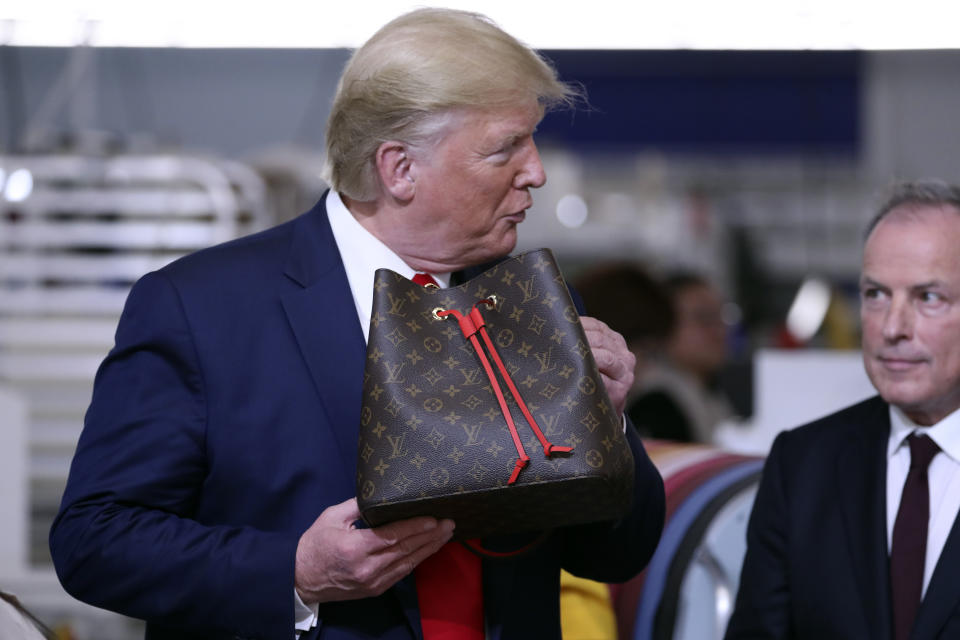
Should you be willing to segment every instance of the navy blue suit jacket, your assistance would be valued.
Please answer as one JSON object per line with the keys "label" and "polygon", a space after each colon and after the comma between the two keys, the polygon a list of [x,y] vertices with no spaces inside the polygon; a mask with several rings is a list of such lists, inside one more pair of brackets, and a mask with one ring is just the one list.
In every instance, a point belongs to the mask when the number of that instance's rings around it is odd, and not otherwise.
{"label": "navy blue suit jacket", "polygon": [[[888,568],[886,500],[886,455],[890,429],[888,405],[876,396],[803,427],[778,435],[769,454],[748,529],[748,549],[744,563],[736,608],[727,631],[727,639],[888,640],[891,636],[891,608]],[[916,620],[911,640],[960,639],[960,518],[954,524],[938,562]]]}
{"label": "navy blue suit jacket", "polygon": [[[100,368],[60,511],[49,536],[58,576],[69,593],[89,603],[148,621],[147,638],[293,638],[294,561],[298,538],[325,508],[353,496],[365,345],[342,262],[321,200],[310,212],[278,227],[188,256],[142,278],[131,291],[116,334],[116,344]],[[634,434],[628,429],[636,463],[636,502],[630,515],[618,523],[601,523],[558,530],[534,552],[515,561],[484,562],[484,588],[488,627],[493,638],[559,638],[558,573],[562,566],[579,575],[610,581],[627,580],[644,566],[658,542],[665,507],[661,480]],[[320,605],[320,626],[304,638],[421,638],[413,577],[409,577],[380,597]]]}

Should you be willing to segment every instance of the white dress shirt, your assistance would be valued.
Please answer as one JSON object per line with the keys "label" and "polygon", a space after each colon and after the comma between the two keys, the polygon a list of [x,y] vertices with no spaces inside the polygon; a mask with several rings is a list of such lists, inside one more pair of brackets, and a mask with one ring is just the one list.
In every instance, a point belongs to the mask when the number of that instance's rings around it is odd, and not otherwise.
{"label": "white dress shirt", "polygon": [[[338,193],[331,190],[328,194],[325,203],[333,235],[342,258],[365,339],[367,339],[372,308],[374,276],[377,269],[388,268],[403,276],[412,279],[417,272],[405,263],[400,257],[362,226],[347,209]],[[449,286],[450,273],[442,274],[430,273],[442,288]]]}
{"label": "white dress shirt", "polygon": [[[343,262],[365,340],[368,340],[370,319],[372,311],[374,277],[377,269],[386,268],[411,279],[417,272],[404,262],[400,257],[362,226],[346,207],[338,193],[330,189],[327,195],[325,204],[333,235]],[[295,591],[295,638],[299,638],[300,633],[311,629],[318,624],[318,604],[306,605]],[[449,286],[450,274],[431,273],[441,287]]]}
{"label": "white dress shirt", "polygon": [[928,435],[942,450],[934,456],[928,469],[930,508],[922,595],[925,595],[932,575],[960,508],[960,410],[955,411],[936,424],[928,427],[916,425],[897,408],[890,406],[891,431],[888,446],[887,489],[887,528],[888,554],[892,546],[893,529],[903,489],[910,466],[910,450],[905,438],[915,431],[922,435]]}

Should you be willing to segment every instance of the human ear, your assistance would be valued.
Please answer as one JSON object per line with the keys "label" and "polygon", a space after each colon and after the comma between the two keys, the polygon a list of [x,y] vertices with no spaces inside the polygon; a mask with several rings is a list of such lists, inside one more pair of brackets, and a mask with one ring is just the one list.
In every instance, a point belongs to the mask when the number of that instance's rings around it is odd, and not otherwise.
{"label": "human ear", "polygon": [[386,141],[378,147],[375,158],[378,175],[385,191],[397,200],[404,201],[410,200],[415,192],[415,185],[413,161],[405,144],[397,141]]}

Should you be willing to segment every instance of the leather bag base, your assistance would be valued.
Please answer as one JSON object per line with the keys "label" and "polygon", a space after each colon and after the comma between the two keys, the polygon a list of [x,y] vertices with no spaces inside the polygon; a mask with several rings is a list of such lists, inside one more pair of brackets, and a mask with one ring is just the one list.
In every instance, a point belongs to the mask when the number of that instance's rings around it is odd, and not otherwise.
{"label": "leather bag base", "polygon": [[[626,514],[632,503],[631,487],[596,477],[581,477],[536,484],[529,484],[454,494],[447,496],[369,506],[362,515],[369,525],[375,526],[414,516],[432,516],[441,519],[451,518],[456,524],[454,539],[458,540],[549,529],[603,520],[614,520]],[[562,496],[561,505],[557,501],[558,496]]]}

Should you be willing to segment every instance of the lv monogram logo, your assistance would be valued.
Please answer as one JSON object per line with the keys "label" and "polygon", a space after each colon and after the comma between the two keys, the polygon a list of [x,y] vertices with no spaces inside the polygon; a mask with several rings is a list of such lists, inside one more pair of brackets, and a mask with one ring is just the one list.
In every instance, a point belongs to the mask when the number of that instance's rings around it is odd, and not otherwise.
{"label": "lv monogram logo", "polygon": [[540,366],[540,370],[539,372],[541,375],[557,369],[557,364],[552,361],[552,352],[553,348],[551,345],[546,352],[536,353],[534,355]]}
{"label": "lv monogram logo", "polygon": [[409,453],[405,446],[406,432],[399,435],[386,435],[391,447],[391,452],[390,459],[404,457]]}
{"label": "lv monogram logo", "polygon": [[476,368],[472,369],[462,368],[460,370],[464,377],[463,386],[469,386],[476,385],[480,383],[479,377],[480,369]]}
{"label": "lv monogram logo", "polygon": [[388,296],[390,300],[390,308],[388,312],[389,314],[394,316],[405,317],[406,313],[402,311],[407,301],[407,300],[401,297],[396,296],[392,293],[388,292]]}
{"label": "lv monogram logo", "polygon": [[464,446],[472,446],[481,444],[485,441],[479,439],[481,424],[471,425],[467,425],[463,424],[461,425],[467,436],[467,440]]}
{"label": "lv monogram logo", "polygon": [[560,414],[555,414],[551,416],[547,416],[543,414],[540,414],[540,423],[545,434],[549,436],[557,436],[562,434],[562,429],[558,429],[557,426],[559,422]]}
{"label": "lv monogram logo", "polygon": [[385,362],[384,364],[387,371],[387,377],[384,383],[392,383],[401,384],[405,382],[405,378],[400,378],[400,374],[405,364],[402,362],[394,364],[393,363]]}
{"label": "lv monogram logo", "polygon": [[526,303],[538,297],[540,293],[533,290],[534,280],[532,277],[524,281],[517,281],[516,284],[520,289],[523,295],[522,303]]}

